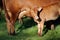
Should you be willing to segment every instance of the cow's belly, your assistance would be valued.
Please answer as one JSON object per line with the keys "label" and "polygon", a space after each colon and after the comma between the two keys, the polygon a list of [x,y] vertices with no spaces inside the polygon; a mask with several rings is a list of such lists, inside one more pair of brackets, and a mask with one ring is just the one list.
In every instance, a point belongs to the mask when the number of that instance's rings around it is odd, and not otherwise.
{"label": "cow's belly", "polygon": [[43,20],[47,21],[52,20],[56,20],[59,16],[58,12],[57,14],[51,13],[46,14],[48,13],[41,13],[40,15],[40,19]]}
{"label": "cow's belly", "polygon": [[56,20],[59,16],[59,14],[57,10],[53,10],[53,8],[51,12],[49,9],[49,12],[45,13],[45,17],[46,21],[52,20]]}
{"label": "cow's belly", "polygon": [[40,13],[41,19],[48,21],[51,20],[55,20],[59,17],[59,13],[58,9],[59,9],[58,5],[51,5],[51,6],[44,8],[42,12]]}
{"label": "cow's belly", "polygon": [[46,21],[53,20],[55,20],[59,17],[57,16],[55,17],[46,17]]}

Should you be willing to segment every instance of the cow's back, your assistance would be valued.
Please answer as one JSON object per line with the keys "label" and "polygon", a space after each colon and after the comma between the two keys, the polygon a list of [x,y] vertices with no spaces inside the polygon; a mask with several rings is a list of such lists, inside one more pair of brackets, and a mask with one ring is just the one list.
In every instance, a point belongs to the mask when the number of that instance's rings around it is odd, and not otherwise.
{"label": "cow's back", "polygon": [[6,0],[6,4],[7,8],[11,9],[9,10],[15,13],[16,12],[22,8],[22,7],[27,6],[31,8],[34,8],[35,6],[38,7],[44,7],[52,4],[60,1],[60,0]]}

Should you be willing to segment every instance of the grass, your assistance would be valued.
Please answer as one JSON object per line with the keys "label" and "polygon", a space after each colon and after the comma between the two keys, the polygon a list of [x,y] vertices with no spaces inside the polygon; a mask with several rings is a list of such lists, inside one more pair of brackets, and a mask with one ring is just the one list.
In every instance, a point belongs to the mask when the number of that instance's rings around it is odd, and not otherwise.
{"label": "grass", "polygon": [[22,25],[18,23],[18,20],[15,24],[15,30],[17,30],[16,33],[18,33],[14,36],[8,35],[6,26],[6,22],[3,14],[2,17],[0,21],[0,40],[60,40],[60,25],[58,24],[55,29],[56,30],[48,30],[48,32],[47,32],[44,34],[44,33],[46,29],[43,31],[43,33],[44,35],[41,37],[38,36],[37,31],[37,25],[34,21],[29,18],[25,18],[24,20],[24,24],[21,26]]}

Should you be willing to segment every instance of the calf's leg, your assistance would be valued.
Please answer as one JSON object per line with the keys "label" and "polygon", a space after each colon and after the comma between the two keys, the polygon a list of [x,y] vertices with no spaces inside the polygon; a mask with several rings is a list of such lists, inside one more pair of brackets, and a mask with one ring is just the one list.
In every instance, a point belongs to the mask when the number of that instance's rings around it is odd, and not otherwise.
{"label": "calf's leg", "polygon": [[44,21],[40,21],[42,22],[38,23],[38,35],[41,36],[42,36],[43,27],[44,25]]}
{"label": "calf's leg", "polygon": [[54,24],[51,24],[51,30],[54,30]]}

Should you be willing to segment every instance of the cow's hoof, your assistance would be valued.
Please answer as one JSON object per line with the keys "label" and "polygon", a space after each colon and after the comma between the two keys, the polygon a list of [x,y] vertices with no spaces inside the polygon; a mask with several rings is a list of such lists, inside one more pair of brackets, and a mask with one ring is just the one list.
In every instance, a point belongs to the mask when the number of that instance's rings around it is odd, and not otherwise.
{"label": "cow's hoof", "polygon": [[41,38],[42,34],[42,33],[38,33],[38,34]]}
{"label": "cow's hoof", "polygon": [[54,25],[51,25],[51,30],[54,30]]}
{"label": "cow's hoof", "polygon": [[8,33],[8,34],[13,36],[17,34],[14,32],[12,33]]}
{"label": "cow's hoof", "polygon": [[41,37],[43,35],[39,34],[37,34]]}

